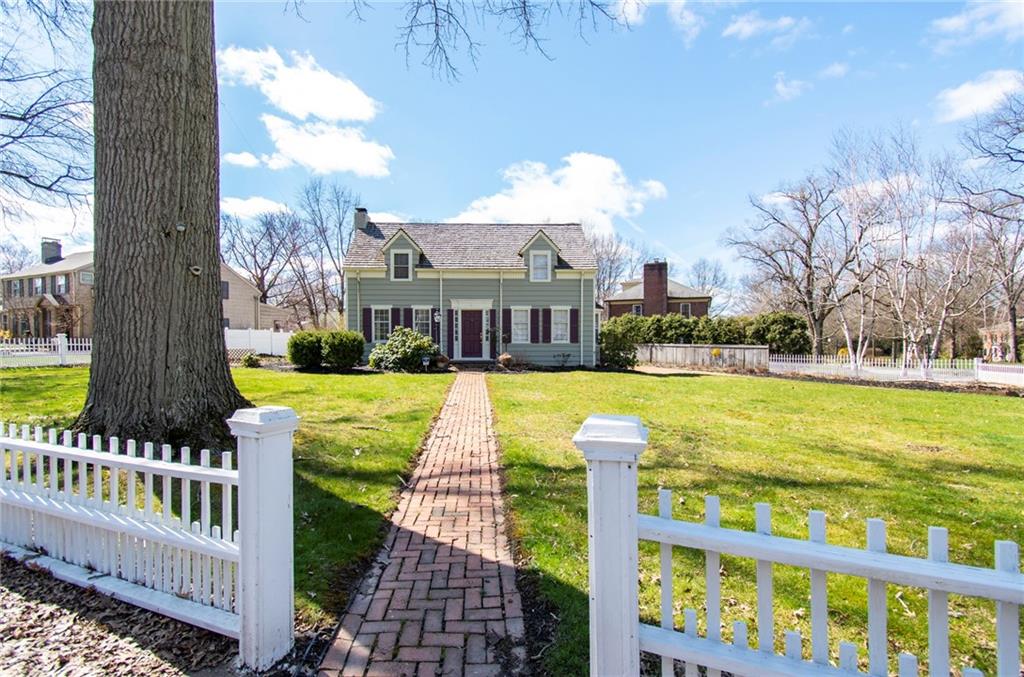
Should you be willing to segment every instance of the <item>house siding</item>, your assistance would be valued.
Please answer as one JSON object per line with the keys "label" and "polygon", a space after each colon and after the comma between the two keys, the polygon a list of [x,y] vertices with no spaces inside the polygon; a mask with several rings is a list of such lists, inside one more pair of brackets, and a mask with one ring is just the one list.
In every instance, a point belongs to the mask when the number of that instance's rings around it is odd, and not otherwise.
{"label": "house siding", "polygon": [[[449,341],[449,310],[453,308],[452,301],[491,300],[496,323],[503,324],[507,317],[501,310],[526,306],[542,310],[557,306],[578,310],[580,343],[513,343],[496,345],[497,354],[505,351],[528,363],[551,366],[563,364],[592,366],[594,362],[594,301],[593,278],[589,272],[584,275],[581,301],[581,281],[578,273],[573,272],[559,276],[553,270],[550,282],[529,282],[522,271],[505,273],[501,282],[497,271],[482,273],[470,278],[456,277],[457,273],[451,273],[443,279],[415,274],[412,282],[391,282],[389,273],[383,277],[349,271],[346,275],[346,302],[350,305],[346,313],[347,329],[362,332],[363,308],[382,305],[397,308],[420,306],[442,309],[440,333],[443,353],[453,357],[456,353]],[[546,244],[539,242],[530,250],[548,248]],[[502,327],[503,334],[510,335],[511,327]],[[491,313],[484,313],[485,321],[489,322]],[[373,345],[368,344],[364,359]],[[490,355],[485,344],[485,358]]]}

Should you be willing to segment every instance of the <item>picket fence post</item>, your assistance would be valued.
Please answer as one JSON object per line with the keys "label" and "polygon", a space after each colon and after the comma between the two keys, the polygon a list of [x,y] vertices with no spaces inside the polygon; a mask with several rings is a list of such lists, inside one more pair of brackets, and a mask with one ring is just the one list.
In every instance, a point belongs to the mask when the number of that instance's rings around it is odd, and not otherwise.
{"label": "picket fence post", "polygon": [[58,333],[56,336],[56,342],[58,353],[60,366],[64,366],[67,364],[68,342],[68,338],[66,333]]}
{"label": "picket fence post", "polygon": [[973,360],[973,372],[975,381],[980,381],[980,366],[982,362],[982,359],[976,356]]}
{"label": "picket fence post", "polygon": [[638,545],[637,465],[641,452],[647,447],[648,431],[636,416],[590,415],[573,438],[574,445],[582,451],[587,464],[589,568],[590,675],[639,675]]}
{"label": "picket fence post", "polygon": [[257,670],[267,669],[291,650],[294,638],[292,439],[299,419],[289,407],[265,406],[236,411],[228,422],[231,432],[238,440],[237,458],[239,478],[238,507],[240,564],[239,569],[240,657],[243,666]]}

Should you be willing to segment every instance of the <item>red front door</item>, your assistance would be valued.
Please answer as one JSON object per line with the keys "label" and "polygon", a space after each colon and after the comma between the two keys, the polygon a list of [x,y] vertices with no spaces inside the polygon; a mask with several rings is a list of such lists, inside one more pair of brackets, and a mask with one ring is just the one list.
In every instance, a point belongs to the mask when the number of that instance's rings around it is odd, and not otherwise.
{"label": "red front door", "polygon": [[483,358],[483,310],[461,310],[461,358]]}

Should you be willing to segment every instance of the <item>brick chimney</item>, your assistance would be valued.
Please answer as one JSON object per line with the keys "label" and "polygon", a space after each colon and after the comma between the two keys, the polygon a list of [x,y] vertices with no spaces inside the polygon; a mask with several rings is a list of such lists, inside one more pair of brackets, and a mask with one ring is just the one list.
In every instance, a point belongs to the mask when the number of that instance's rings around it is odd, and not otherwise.
{"label": "brick chimney", "polygon": [[644,316],[668,314],[668,266],[666,261],[655,260],[644,264],[643,271],[643,288],[644,292],[643,307]]}
{"label": "brick chimney", "polygon": [[41,254],[40,258],[41,262],[45,264],[54,263],[62,259],[62,246],[60,240],[49,238],[42,238],[41,243]]}
{"label": "brick chimney", "polygon": [[368,223],[368,210],[363,207],[357,207],[354,212],[354,227],[358,230],[366,230]]}

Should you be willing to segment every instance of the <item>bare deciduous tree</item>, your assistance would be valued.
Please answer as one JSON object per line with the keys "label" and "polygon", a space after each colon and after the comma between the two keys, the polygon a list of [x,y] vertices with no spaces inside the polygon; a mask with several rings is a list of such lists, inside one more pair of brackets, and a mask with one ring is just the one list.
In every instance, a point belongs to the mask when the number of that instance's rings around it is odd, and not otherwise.
{"label": "bare deciduous tree", "polygon": [[28,249],[15,239],[11,238],[0,241],[0,275],[14,273],[27,267],[33,263],[33,258]]}
{"label": "bare deciduous tree", "polygon": [[730,313],[734,310],[733,285],[731,278],[720,260],[700,257],[690,266],[688,274],[688,283],[697,290],[713,297],[713,304],[710,309],[710,315],[717,316]]}
{"label": "bare deciduous tree", "polygon": [[224,260],[245,272],[260,294],[260,302],[269,303],[272,297],[280,294],[279,289],[286,280],[292,257],[297,255],[296,243],[291,233],[301,227],[295,214],[285,211],[260,214],[252,221],[244,221],[236,217],[226,216],[222,218],[221,250]]}
{"label": "bare deciduous tree", "polygon": [[595,278],[595,289],[598,300],[602,302],[614,293],[619,285],[623,280],[629,264],[630,254],[630,247],[624,240],[615,233],[599,234],[591,232],[587,236],[587,243],[593,251],[597,261],[597,272]]}

